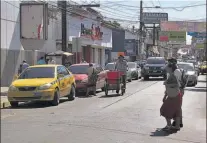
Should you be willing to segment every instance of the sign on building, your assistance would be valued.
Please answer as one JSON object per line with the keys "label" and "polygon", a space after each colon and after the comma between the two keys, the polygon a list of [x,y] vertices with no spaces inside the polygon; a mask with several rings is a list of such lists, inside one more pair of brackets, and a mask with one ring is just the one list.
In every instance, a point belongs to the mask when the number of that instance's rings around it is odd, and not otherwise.
{"label": "sign on building", "polygon": [[205,32],[187,32],[187,34],[193,37],[198,38],[207,38],[207,33]]}
{"label": "sign on building", "polygon": [[198,32],[206,32],[206,22],[195,22],[179,21],[161,21],[160,25],[161,29],[161,31],[183,31]]}
{"label": "sign on building", "polygon": [[48,34],[48,13],[47,15],[48,9],[48,5],[43,3],[21,3],[20,6],[20,39],[30,39],[39,40],[47,40]]}
{"label": "sign on building", "polygon": [[171,44],[182,44],[186,42],[186,32],[180,31],[161,31],[159,34],[159,40],[162,42],[167,42]]}
{"label": "sign on building", "polygon": [[125,39],[125,55],[128,56],[136,56],[136,40],[134,39]]}
{"label": "sign on building", "polygon": [[144,24],[154,24],[152,23],[156,24],[160,24],[161,21],[168,21],[168,13],[154,13],[144,12],[143,15],[143,20]]}

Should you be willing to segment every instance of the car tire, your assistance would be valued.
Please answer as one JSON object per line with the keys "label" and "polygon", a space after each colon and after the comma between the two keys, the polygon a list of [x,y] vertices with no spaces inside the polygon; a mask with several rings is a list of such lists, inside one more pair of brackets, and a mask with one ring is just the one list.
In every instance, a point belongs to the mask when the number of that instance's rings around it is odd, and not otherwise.
{"label": "car tire", "polygon": [[144,76],[144,80],[149,80],[149,76]]}
{"label": "car tire", "polygon": [[59,90],[57,88],[55,91],[53,100],[51,102],[52,105],[55,106],[59,105]]}
{"label": "car tire", "polygon": [[75,100],[76,93],[74,85],[72,85],[70,93],[68,96],[68,100],[70,101]]}
{"label": "car tire", "polygon": [[203,71],[201,74],[202,75],[204,75]]}
{"label": "car tire", "polygon": [[12,108],[17,107],[18,107],[19,103],[17,102],[10,102],[10,104]]}
{"label": "car tire", "polygon": [[128,82],[132,82],[132,81],[131,77],[129,80],[128,78]]}

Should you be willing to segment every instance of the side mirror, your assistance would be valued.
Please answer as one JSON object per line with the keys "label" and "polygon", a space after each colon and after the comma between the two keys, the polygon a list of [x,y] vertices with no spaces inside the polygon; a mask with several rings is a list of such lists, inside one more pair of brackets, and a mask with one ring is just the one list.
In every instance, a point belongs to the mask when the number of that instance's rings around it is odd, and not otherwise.
{"label": "side mirror", "polygon": [[64,76],[64,74],[58,74],[58,78],[63,78]]}

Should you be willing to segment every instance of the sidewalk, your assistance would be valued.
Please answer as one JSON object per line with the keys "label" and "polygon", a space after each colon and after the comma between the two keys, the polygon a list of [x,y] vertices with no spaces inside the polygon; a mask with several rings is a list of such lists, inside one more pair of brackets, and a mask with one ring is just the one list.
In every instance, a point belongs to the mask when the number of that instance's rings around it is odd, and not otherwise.
{"label": "sidewalk", "polygon": [[10,105],[10,104],[7,98],[8,87],[1,87],[1,109],[4,108],[11,106]]}
{"label": "sidewalk", "polygon": [[7,96],[1,96],[1,109],[4,108],[10,107],[10,104],[7,98]]}
{"label": "sidewalk", "polygon": [[7,96],[8,88],[10,87],[1,87],[1,96]]}

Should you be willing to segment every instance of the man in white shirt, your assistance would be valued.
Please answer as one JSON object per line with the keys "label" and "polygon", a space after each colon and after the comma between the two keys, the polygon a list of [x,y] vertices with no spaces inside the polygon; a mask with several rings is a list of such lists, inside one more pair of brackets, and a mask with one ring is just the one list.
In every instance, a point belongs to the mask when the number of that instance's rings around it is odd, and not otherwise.
{"label": "man in white shirt", "polygon": [[51,58],[53,57],[50,57],[48,63],[49,64],[56,64],[56,62]]}

